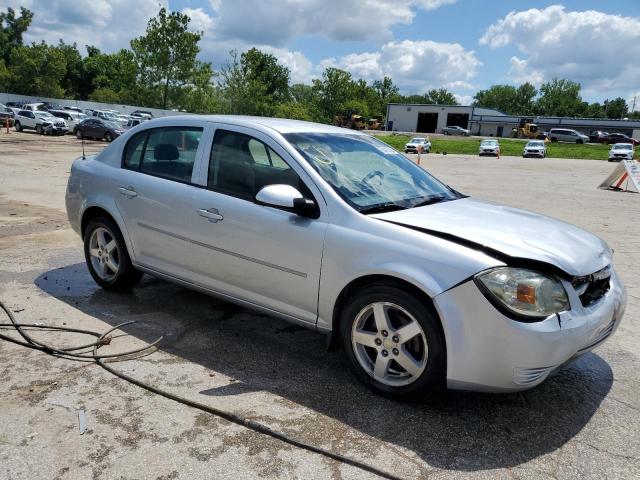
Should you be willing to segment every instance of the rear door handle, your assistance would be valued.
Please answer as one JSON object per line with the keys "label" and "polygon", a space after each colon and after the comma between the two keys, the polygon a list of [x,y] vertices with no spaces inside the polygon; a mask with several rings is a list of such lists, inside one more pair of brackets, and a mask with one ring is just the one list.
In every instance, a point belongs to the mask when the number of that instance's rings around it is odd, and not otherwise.
{"label": "rear door handle", "polygon": [[214,208],[210,208],[208,209],[200,209],[198,210],[198,214],[203,217],[208,219],[211,222],[216,223],[223,220],[224,217],[220,214],[218,210]]}
{"label": "rear door handle", "polygon": [[119,193],[125,196],[130,199],[135,197],[138,195],[134,187],[130,186],[126,186],[128,187],[119,187]]}

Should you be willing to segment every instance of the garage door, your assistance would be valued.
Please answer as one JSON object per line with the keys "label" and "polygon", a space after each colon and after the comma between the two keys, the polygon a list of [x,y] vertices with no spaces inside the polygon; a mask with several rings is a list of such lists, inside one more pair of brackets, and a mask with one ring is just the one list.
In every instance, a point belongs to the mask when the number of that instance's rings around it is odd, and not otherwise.
{"label": "garage door", "polygon": [[416,132],[423,133],[435,133],[437,127],[438,117],[438,113],[418,113],[418,120],[416,130]]}

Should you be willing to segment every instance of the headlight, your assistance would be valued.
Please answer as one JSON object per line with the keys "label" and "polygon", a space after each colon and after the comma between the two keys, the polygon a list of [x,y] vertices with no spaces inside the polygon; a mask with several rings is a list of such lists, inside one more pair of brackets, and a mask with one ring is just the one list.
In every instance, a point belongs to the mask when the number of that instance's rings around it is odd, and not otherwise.
{"label": "headlight", "polygon": [[500,267],[476,276],[476,281],[480,288],[490,300],[495,301],[517,315],[533,320],[545,318],[552,314],[567,310],[571,307],[566,292],[561,282],[557,279],[532,270],[508,267]]}

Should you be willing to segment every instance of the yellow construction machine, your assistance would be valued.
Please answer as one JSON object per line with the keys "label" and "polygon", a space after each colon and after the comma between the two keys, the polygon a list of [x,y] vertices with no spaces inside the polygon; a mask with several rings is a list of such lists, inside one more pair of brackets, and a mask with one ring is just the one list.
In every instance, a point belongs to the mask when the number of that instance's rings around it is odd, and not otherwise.
{"label": "yellow construction machine", "polygon": [[362,130],[365,129],[366,125],[364,117],[358,114],[352,110],[346,110],[342,115],[338,115],[334,116],[333,124],[340,127],[358,130]]}

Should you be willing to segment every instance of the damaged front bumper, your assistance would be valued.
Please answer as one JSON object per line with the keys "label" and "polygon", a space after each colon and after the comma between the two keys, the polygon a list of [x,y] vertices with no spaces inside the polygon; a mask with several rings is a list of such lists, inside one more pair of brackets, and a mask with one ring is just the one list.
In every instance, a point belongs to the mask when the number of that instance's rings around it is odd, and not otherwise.
{"label": "damaged front bumper", "polygon": [[571,304],[571,310],[550,316],[541,322],[525,323],[507,317],[497,310],[479,290],[472,279],[435,297],[434,302],[442,320],[447,346],[447,384],[449,388],[492,392],[525,390],[543,382],[553,370],[598,346],[616,330],[624,313],[626,302],[626,292],[618,276],[612,269],[610,290],[593,305],[583,306],[578,295],[569,282],[563,281]]}

